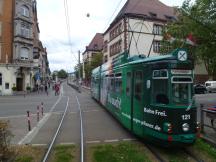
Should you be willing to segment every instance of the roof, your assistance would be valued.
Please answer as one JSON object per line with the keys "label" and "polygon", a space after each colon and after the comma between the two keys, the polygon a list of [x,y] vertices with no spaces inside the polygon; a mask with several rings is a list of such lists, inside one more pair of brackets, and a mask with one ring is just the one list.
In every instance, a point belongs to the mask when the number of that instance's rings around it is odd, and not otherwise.
{"label": "roof", "polygon": [[103,37],[102,33],[96,33],[96,34],[90,43],[86,48],[86,51],[101,51],[103,48]]}
{"label": "roof", "polygon": [[126,16],[129,17],[141,17],[147,19],[155,20],[166,21],[176,19],[174,8],[166,5],[161,2],[158,0],[127,0],[127,1],[120,11],[107,30],[109,30],[112,25],[114,24],[120,19]]}

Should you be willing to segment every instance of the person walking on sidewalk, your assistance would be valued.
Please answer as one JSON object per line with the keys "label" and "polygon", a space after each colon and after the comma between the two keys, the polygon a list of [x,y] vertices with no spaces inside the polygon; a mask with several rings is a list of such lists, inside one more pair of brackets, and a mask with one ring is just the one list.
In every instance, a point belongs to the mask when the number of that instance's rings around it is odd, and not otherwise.
{"label": "person walking on sidewalk", "polygon": [[48,97],[48,87],[46,83],[45,85],[45,91]]}

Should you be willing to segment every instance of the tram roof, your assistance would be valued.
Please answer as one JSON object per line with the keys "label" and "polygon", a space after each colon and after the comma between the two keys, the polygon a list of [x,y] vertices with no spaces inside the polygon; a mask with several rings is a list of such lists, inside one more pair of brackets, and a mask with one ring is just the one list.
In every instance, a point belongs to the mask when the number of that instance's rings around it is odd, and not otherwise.
{"label": "tram roof", "polygon": [[[99,67],[95,68],[92,72],[94,74],[98,73],[100,71],[106,71],[110,69],[111,67],[111,69],[116,67],[123,66],[130,64],[134,64],[145,63],[157,62],[165,60],[177,60],[183,62],[187,61],[188,57],[187,55],[187,51],[184,49],[179,48],[172,51],[172,52],[165,55],[156,56],[152,57],[145,57],[142,55],[138,55],[130,57],[128,57],[128,53],[126,52],[123,53],[115,57],[112,61],[113,62],[108,62],[104,64]],[[179,60],[183,57],[186,60]],[[180,57],[179,55],[180,53]]]}

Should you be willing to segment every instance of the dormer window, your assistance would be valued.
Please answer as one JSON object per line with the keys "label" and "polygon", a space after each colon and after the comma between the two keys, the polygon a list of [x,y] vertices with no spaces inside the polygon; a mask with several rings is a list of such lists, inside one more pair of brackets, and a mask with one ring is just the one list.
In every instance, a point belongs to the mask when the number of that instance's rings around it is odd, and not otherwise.
{"label": "dormer window", "polygon": [[29,17],[30,16],[30,12],[28,7],[23,5],[22,7],[21,5],[21,14],[22,16]]}
{"label": "dormer window", "polygon": [[96,44],[94,44],[94,49],[98,49],[98,45]]}
{"label": "dormer window", "polygon": [[176,19],[172,16],[164,15],[166,19],[170,21],[174,20]]}
{"label": "dormer window", "polygon": [[156,18],[157,16],[157,14],[152,12],[149,12],[149,15],[152,17]]}

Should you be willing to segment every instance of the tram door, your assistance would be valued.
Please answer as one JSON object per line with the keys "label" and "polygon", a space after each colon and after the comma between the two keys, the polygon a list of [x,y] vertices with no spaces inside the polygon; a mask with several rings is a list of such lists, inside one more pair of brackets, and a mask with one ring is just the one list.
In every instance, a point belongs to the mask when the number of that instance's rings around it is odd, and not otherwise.
{"label": "tram door", "polygon": [[133,123],[132,128],[133,126],[133,131],[137,134],[143,135],[142,134],[143,132],[141,122],[142,124],[143,116],[143,112],[142,114],[143,107],[142,109],[143,103],[142,104],[143,100],[143,71],[139,70],[135,70],[133,74],[133,82],[132,80],[133,86],[132,107]]}
{"label": "tram door", "polygon": [[129,113],[130,117],[131,120],[127,120],[124,122],[128,122],[124,125],[126,125],[126,127],[132,131],[133,129],[133,121],[132,123],[133,119],[132,102],[132,91],[133,93],[132,87],[132,83],[133,73],[129,71],[129,72],[126,73],[126,99],[124,101],[125,107],[127,107],[127,110],[126,111],[128,115]]}

